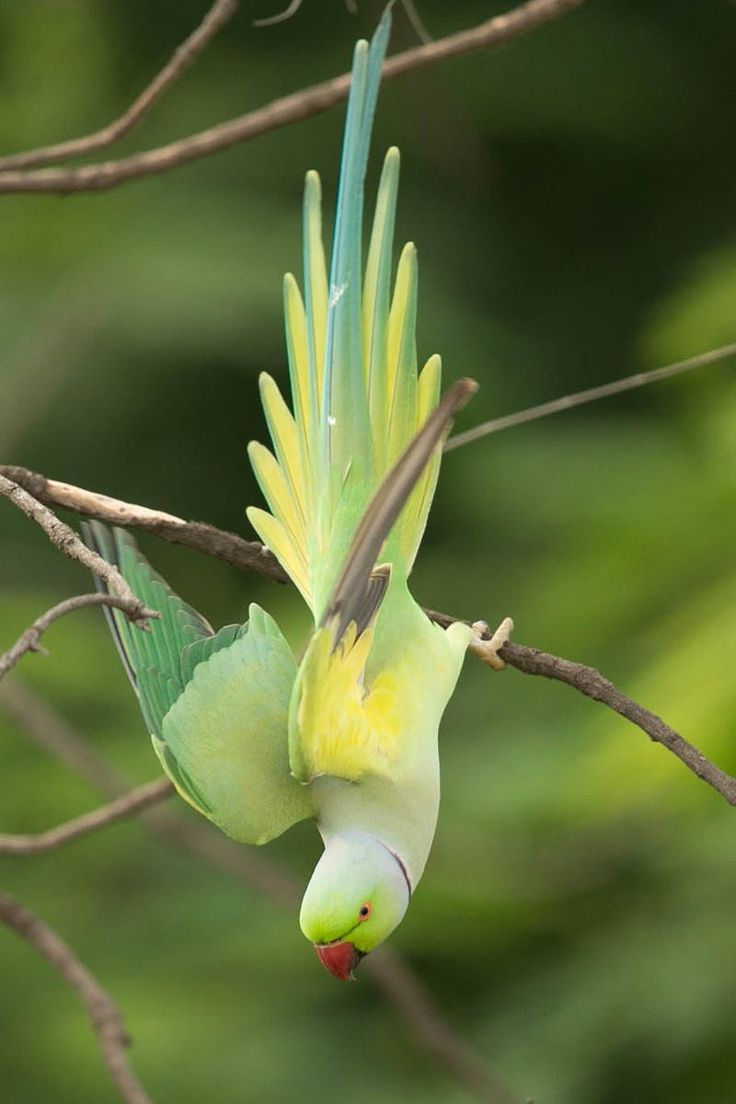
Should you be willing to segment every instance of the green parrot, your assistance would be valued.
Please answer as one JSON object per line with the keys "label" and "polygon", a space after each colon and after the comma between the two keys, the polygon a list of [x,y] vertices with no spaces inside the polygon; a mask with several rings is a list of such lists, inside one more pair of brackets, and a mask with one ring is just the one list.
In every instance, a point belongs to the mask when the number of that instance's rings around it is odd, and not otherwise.
{"label": "green parrot", "polygon": [[445,630],[431,622],[410,594],[407,582],[423,533],[439,472],[441,445],[455,414],[477,387],[462,379],[439,400],[440,359],[433,355],[418,375],[415,342],[417,267],[414,245],[403,248],[391,294],[392,242],[399,169],[399,152],[392,147],[385,159],[362,282],[361,247],[364,181],[375,102],[391,23],[387,11],[373,38],[356,44],[344,139],[329,282],[322,243],[319,175],[307,173],[304,204],[304,299],[292,275],[283,281],[292,412],[271,376],[261,375],[260,390],[274,451],[251,442],[249,457],[270,511],[251,507],[247,517],[301,592],[314,616],[315,629],[299,663],[274,620],[254,603],[246,624],[226,626],[217,633],[152,570],[129,535],[94,522],[86,526],[87,543],[118,569],[144,603],[161,614],[144,633],[116,610],[105,611],[163,768],[182,797],[236,841],[263,845],[301,819],[314,819],[325,846],[304,894],[300,916],[302,930],[331,974],[346,981],[361,958],[385,940],[401,921],[425,867],[436,825],[439,800],[438,728],[474,630],[460,622]]}

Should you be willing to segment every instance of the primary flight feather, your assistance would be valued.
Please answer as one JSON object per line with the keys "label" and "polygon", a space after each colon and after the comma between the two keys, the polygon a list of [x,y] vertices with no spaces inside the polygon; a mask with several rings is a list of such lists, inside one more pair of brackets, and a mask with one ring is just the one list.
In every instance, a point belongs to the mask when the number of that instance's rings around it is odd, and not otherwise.
{"label": "primary flight feather", "polygon": [[438,475],[442,443],[454,414],[476,389],[472,381],[460,380],[440,399],[440,360],[435,355],[418,373],[415,340],[417,269],[414,245],[404,246],[391,290],[392,244],[399,169],[399,151],[390,148],[383,166],[365,266],[361,254],[363,191],[374,109],[390,27],[387,11],[370,44],[360,40],[355,47],[329,276],[322,242],[320,182],[316,172],[307,173],[304,202],[304,294],[290,274],[283,281],[291,409],[272,378],[263,374],[259,385],[273,449],[251,442],[248,454],[269,510],[249,507],[248,518],[302,593],[314,616],[314,631],[299,664],[272,617],[253,604],[246,624],[227,626],[217,633],[155,573],[127,534],[92,522],[85,527],[88,543],[120,570],[139,598],[161,613],[147,634],[132,626],[118,610],[105,611],[163,768],[186,801],[237,841],[258,844],[271,840],[300,819],[314,818],[325,846],[303,898],[299,923],[327,969],[346,981],[360,958],[384,940],[400,922],[425,867],[436,825],[439,799],[438,725],[455,684],[473,630],[458,622],[445,631],[430,621],[409,593],[408,578],[423,534]]}

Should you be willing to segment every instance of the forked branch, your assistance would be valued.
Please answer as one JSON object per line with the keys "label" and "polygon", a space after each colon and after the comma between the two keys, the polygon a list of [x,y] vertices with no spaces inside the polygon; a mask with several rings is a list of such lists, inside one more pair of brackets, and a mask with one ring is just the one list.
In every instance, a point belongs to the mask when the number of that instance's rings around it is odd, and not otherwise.
{"label": "forked branch", "polygon": [[54,546],[66,556],[77,561],[112,587],[120,600],[117,604],[130,620],[138,622],[143,629],[147,620],[160,616],[156,611],[147,609],[133,592],[118,570],[86,547],[77,534],[67,525],[55,516],[51,510],[17,483],[0,472],[0,494],[6,497],[27,516],[42,528]]}
{"label": "forked branch", "polygon": [[129,526],[147,531],[168,542],[182,545],[206,555],[210,555],[241,570],[250,570],[281,583],[288,583],[290,579],[272,553],[257,541],[249,541],[237,535],[197,521],[187,521],[165,512],[129,503],[49,478],[16,465],[0,465],[0,480],[4,476],[22,488],[40,503],[69,510],[83,516],[93,517],[115,525]]}

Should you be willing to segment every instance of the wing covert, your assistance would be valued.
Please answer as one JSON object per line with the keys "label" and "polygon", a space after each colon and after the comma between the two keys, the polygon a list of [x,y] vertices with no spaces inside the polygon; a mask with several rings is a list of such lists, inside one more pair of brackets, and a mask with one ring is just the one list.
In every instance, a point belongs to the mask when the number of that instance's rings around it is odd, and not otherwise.
{"label": "wing covert", "polygon": [[[311,793],[290,775],[288,759],[288,707],[296,670],[290,648],[275,622],[259,606],[251,605],[245,625],[227,625],[216,633],[205,619],[178,596],[148,564],[129,533],[94,522],[83,526],[86,542],[105,559],[116,565],[137,596],[160,615],[145,633],[130,623],[120,611],[106,607],[104,612],[126,670],[137,695],[143,716],[162,766],[182,797],[229,835],[243,842],[261,843],[282,833],[295,821],[312,815]],[[108,589],[97,579],[98,589]]]}

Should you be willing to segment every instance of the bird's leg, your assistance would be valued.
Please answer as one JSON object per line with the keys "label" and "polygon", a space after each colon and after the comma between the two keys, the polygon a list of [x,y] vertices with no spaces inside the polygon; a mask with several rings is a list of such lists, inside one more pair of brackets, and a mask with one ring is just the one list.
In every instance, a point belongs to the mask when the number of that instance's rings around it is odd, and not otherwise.
{"label": "bird's leg", "polygon": [[514,627],[511,617],[505,617],[492,634],[487,623],[483,621],[477,621],[472,624],[473,634],[469,646],[471,652],[493,669],[499,671],[505,669],[506,664],[499,654],[501,648],[509,640]]}

